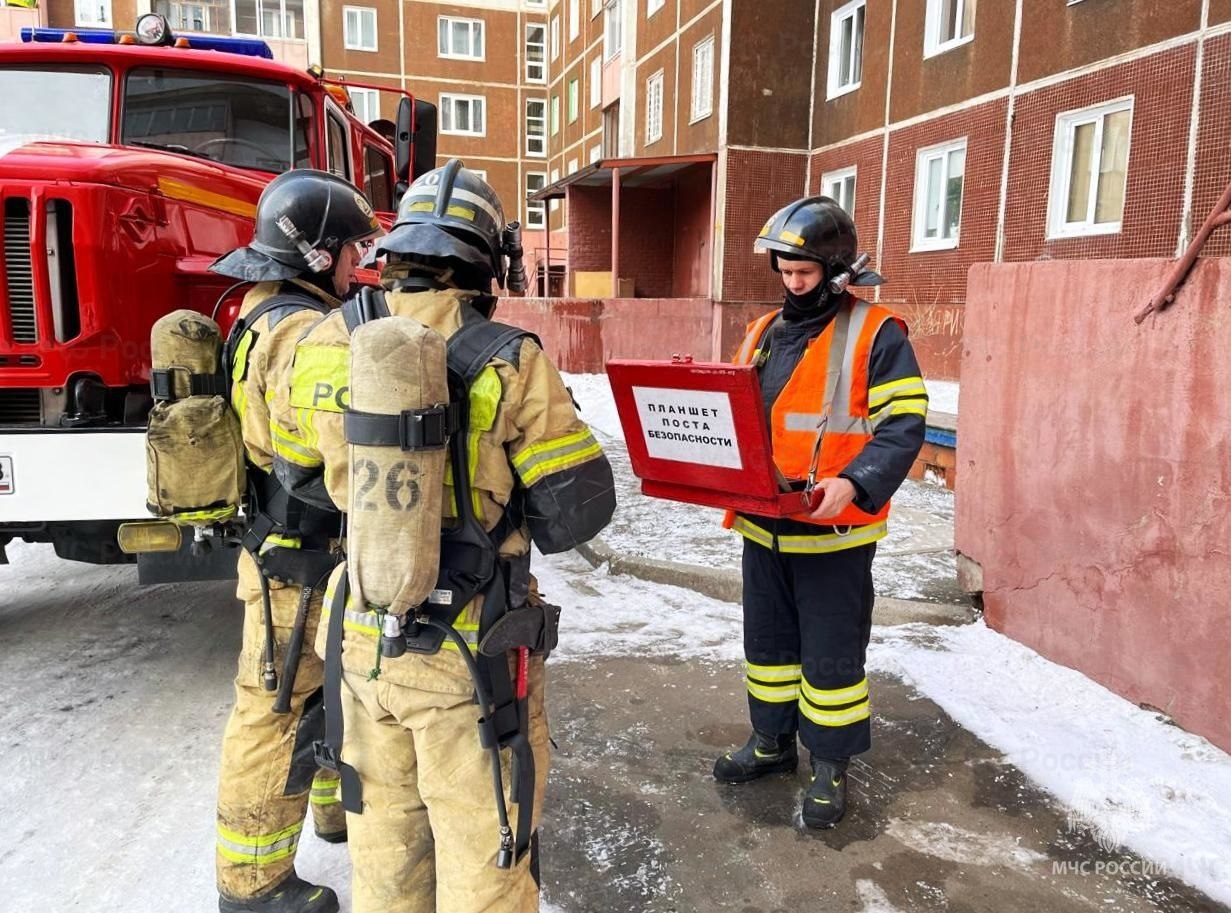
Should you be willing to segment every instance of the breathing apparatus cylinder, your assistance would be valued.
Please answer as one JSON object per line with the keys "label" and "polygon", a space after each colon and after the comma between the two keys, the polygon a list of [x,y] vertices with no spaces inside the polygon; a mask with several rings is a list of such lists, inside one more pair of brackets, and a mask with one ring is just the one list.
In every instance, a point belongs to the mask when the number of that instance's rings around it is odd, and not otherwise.
{"label": "breathing apparatus cylinder", "polygon": [[435,585],[439,568],[443,494],[447,456],[445,428],[449,399],[445,340],[439,333],[408,317],[393,316],[364,323],[352,333],[350,352],[350,422],[398,420],[399,440],[379,444],[355,443],[355,438],[371,440],[370,435],[352,434],[348,423],[351,474],[348,548],[350,589],[358,606],[387,609],[386,618],[403,615],[425,602]]}

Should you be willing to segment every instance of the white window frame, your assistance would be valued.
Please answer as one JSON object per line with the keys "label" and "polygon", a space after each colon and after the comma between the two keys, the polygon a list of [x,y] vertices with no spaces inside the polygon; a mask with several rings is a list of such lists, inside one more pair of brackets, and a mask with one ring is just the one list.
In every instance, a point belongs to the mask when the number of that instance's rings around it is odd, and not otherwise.
{"label": "white window frame", "polygon": [[[827,87],[827,101],[860,89],[862,79],[862,61],[864,41],[864,35],[861,31],[856,38],[854,23],[858,22],[857,13],[863,9],[864,31],[866,31],[866,0],[852,0],[831,13]],[[848,19],[854,20],[852,27],[852,52],[857,47],[860,78],[844,85],[838,86],[840,70],[844,68],[845,62],[839,60],[842,24]],[[854,67],[854,59],[849,66]]]}
{"label": "white window frame", "polygon": [[[486,96],[456,93],[441,93],[439,97],[440,110],[439,121],[439,133],[446,135],[481,137],[486,136],[487,119],[486,114]],[[446,105],[452,106],[459,102],[466,102],[471,105],[470,120],[474,121],[474,106],[477,102],[482,110],[483,131],[469,130],[446,129]],[[456,115],[456,108],[451,108],[448,113],[451,120]]]}
{"label": "white window frame", "polygon": [[568,14],[569,20],[568,37],[570,42],[575,40],[579,37],[580,31],[580,11],[579,0],[569,0]]}
{"label": "white window frame", "polygon": [[577,76],[567,82],[566,87],[566,113],[567,123],[571,124],[576,122],[580,115],[580,76]]}
{"label": "white window frame", "polygon": [[[465,17],[449,16],[437,16],[438,58],[443,59],[471,61],[485,61],[486,49],[485,20]],[[457,53],[453,48],[453,24],[462,23],[468,26],[471,53],[467,54]],[[439,33],[441,23],[448,23],[446,34],[448,38],[448,50],[442,50],[440,46]],[[473,53],[476,43],[476,33],[478,37],[478,41],[482,46],[482,52],[478,54]]]}
{"label": "white window frame", "polygon": [[601,104],[602,96],[602,64],[601,57],[597,56],[590,62],[589,72],[590,82],[589,105],[590,109],[598,108]]}
{"label": "white window frame", "polygon": [[[543,23],[528,23],[525,28],[525,78],[528,83],[542,84],[546,83],[547,65],[547,26]],[[542,53],[542,61],[534,64],[530,59],[529,49],[535,45],[540,46]],[[541,38],[538,42],[532,41],[530,37],[532,30],[539,30]],[[531,75],[531,67],[538,67],[541,75],[535,76]]]}
{"label": "white window frame", "polygon": [[549,127],[551,136],[559,135],[561,123],[561,107],[560,96],[554,93],[551,97],[549,107]]}
{"label": "white window frame", "polygon": [[963,164],[963,190],[957,216],[957,229],[952,237],[925,238],[927,190],[926,179],[927,166],[930,161],[939,157],[943,163],[941,176],[942,208],[940,213],[942,230],[944,223],[944,192],[949,180],[948,166],[950,153],[959,150],[967,152],[968,144],[966,136],[917,150],[912,215],[912,241],[910,252],[917,252],[956,249],[960,243],[961,222],[966,187],[965,178],[966,169]]}
{"label": "white window frame", "polygon": [[360,116],[356,110],[355,115],[362,123],[367,124],[380,117],[380,92],[376,89],[356,88],[348,88],[352,103],[352,109],[354,109],[356,99],[364,99],[363,106],[367,116]]}
{"label": "white window frame", "polygon": [[970,42],[974,39],[974,17],[977,13],[977,6],[974,0],[952,0],[955,4],[955,21],[960,31],[967,7],[972,9],[971,31],[967,34],[945,39],[940,36],[942,4],[949,0],[927,0],[924,39],[924,59],[934,57]]}
{"label": "white window frame", "polygon": [[665,0],[646,0],[646,15],[647,19],[665,7]]}
{"label": "white window frame", "polygon": [[[821,194],[833,198],[853,217],[857,194],[857,165],[844,168],[824,173],[821,178]],[[843,196],[847,195],[842,190],[849,186],[849,200],[844,200]],[[840,189],[837,195],[830,192],[835,186]]]}
{"label": "white window frame", "polygon": [[606,0],[604,7],[604,21],[603,38],[604,44],[603,57],[604,61],[609,61],[621,53],[623,49],[623,43],[622,0]]}
{"label": "white window frame", "polygon": [[[558,181],[560,177],[558,169],[552,169],[549,178],[549,186],[554,184]],[[549,204],[550,211],[554,212],[559,209],[559,198],[552,198]]]}
{"label": "white window frame", "polygon": [[559,57],[560,51],[560,39],[559,16],[554,14],[550,20],[550,25],[549,29],[550,37],[550,59],[555,60]]}
{"label": "white window frame", "polygon": [[566,174],[570,175],[579,170],[579,160],[574,158],[569,160],[567,167]]}
{"label": "white window frame", "polygon": [[[1125,111],[1129,111],[1129,147],[1126,154],[1125,191],[1127,196],[1128,165],[1131,161],[1133,119],[1135,96],[1127,96],[1091,107],[1062,112],[1056,118],[1049,192],[1048,239],[1116,234],[1122,230],[1123,210],[1118,221],[1099,223],[1092,220],[1097,203],[1099,167],[1101,163],[1103,130],[1107,116]],[[1071,187],[1073,146],[1076,127],[1090,123],[1095,123],[1095,134],[1092,152],[1090,191],[1086,219],[1076,222],[1067,222],[1068,199]]]}
{"label": "white window frame", "polygon": [[[713,112],[713,71],[715,40],[712,34],[693,46],[693,60],[690,114],[690,125],[711,116]],[[708,53],[708,63],[704,71],[704,91],[699,93],[700,81],[698,77],[703,52]]]}
{"label": "white window frame", "polygon": [[589,162],[593,164],[601,160],[602,156],[602,145],[599,143],[591,147],[589,154]]}
{"label": "white window frame", "polygon": [[[111,28],[113,16],[112,4],[111,0],[74,0],[74,23],[76,27]],[[83,10],[98,11],[98,19],[91,16],[82,16]]]}
{"label": "white window frame", "polygon": [[[540,158],[546,157],[547,153],[548,103],[546,98],[527,98],[525,110],[526,132],[526,156]],[[532,105],[540,105],[541,115],[537,117],[531,116],[530,109]],[[537,133],[531,130],[531,124],[535,121],[539,121],[540,129]],[[536,152],[532,147],[532,141],[537,141],[540,147]]]}
{"label": "white window frame", "polygon": [[[544,230],[547,226],[547,219],[546,204],[542,202],[531,202],[527,198],[525,208],[525,228],[531,230]],[[548,185],[548,176],[546,172],[528,171],[525,175],[525,197]],[[531,188],[530,183],[531,178],[541,178],[543,184],[536,188]]]}
{"label": "white window frame", "polygon": [[[348,5],[343,5],[343,30],[344,48],[350,50],[374,52],[378,51],[378,20],[376,8]],[[362,43],[364,33],[363,20],[370,15],[371,22],[372,42],[370,46]],[[350,25],[352,13],[354,15],[355,31],[352,32]]]}
{"label": "white window frame", "polygon": [[662,139],[663,131],[663,93],[664,71],[660,69],[646,79],[646,96],[645,145],[648,146]]}
{"label": "white window frame", "polygon": [[524,0],[526,6],[531,8],[542,9],[546,7],[547,0]]}

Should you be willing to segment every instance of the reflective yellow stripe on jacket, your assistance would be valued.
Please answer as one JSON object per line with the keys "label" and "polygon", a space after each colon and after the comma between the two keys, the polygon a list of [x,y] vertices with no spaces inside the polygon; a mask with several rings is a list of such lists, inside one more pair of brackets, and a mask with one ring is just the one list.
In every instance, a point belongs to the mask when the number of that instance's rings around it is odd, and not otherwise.
{"label": "reflective yellow stripe on jacket", "polygon": [[835,532],[804,535],[780,535],[775,538],[774,534],[742,516],[736,516],[731,527],[746,538],[766,548],[776,548],[780,553],[797,554],[812,554],[829,553],[870,544],[886,537],[888,530],[886,520],[864,526],[853,527],[844,533]]}
{"label": "reflective yellow stripe on jacket", "polygon": [[524,485],[530,487],[547,475],[574,467],[602,454],[601,448],[588,428],[551,440],[534,444],[513,455],[512,462]]}

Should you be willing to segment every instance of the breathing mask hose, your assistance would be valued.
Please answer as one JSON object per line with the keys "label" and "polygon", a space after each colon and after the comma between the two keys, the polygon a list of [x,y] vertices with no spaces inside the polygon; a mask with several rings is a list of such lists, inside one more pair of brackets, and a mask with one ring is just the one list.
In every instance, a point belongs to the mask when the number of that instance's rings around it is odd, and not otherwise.
{"label": "breathing mask hose", "polygon": [[[505,799],[499,747],[494,738],[481,740],[490,743],[489,750],[492,767],[492,779],[500,831],[501,846],[497,856],[497,867],[503,869],[511,868],[513,861],[513,834],[509,823],[507,806]],[[494,710],[494,704],[483,682],[476,662],[468,644],[452,626],[426,615],[415,616],[415,622],[439,629],[454,642],[467,667],[484,716]]]}

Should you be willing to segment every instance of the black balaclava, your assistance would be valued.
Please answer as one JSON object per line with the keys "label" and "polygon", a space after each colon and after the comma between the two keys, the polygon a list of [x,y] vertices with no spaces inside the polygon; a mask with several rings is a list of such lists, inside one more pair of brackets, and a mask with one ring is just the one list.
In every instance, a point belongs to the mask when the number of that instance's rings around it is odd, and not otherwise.
{"label": "black balaclava", "polygon": [[[821,280],[815,288],[798,296],[784,287],[785,298],[783,312],[783,319],[789,322],[798,322],[818,314],[828,307],[828,277],[823,264]],[[811,258],[790,256],[779,253],[776,258],[783,260],[796,261],[808,260]]]}

